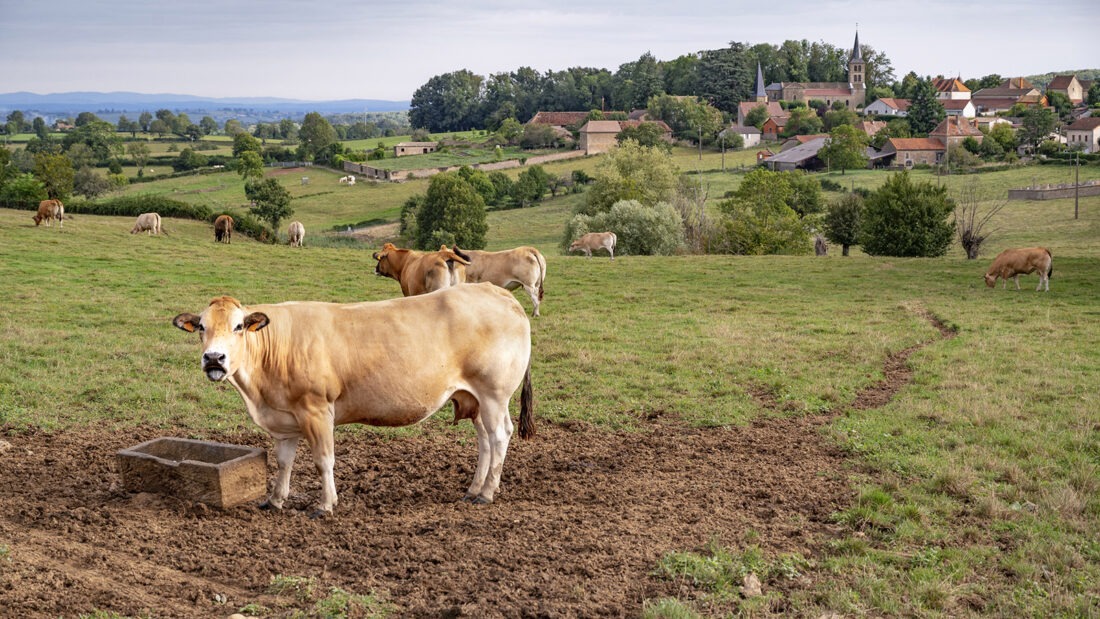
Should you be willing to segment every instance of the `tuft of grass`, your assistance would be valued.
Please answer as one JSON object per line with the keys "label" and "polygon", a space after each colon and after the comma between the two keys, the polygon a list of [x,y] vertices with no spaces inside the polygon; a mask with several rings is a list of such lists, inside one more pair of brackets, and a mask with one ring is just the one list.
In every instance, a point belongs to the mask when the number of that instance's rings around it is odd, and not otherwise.
{"label": "tuft of grass", "polygon": [[644,619],[703,619],[701,615],[689,606],[679,600],[672,598],[664,598],[657,600],[646,600],[643,605],[641,617]]}

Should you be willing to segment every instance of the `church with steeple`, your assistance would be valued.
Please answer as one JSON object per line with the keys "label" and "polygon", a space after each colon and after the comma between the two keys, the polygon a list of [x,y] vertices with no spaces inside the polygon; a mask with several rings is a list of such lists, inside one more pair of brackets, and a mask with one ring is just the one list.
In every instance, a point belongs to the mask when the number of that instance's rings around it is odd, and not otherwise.
{"label": "church with steeple", "polygon": [[761,69],[758,64],[756,92],[756,101],[762,103],[782,101],[807,103],[811,100],[821,100],[830,106],[837,101],[844,103],[849,109],[855,111],[864,106],[866,99],[866,65],[861,52],[857,30],[853,48],[848,61],[848,82],[778,82],[764,87]]}

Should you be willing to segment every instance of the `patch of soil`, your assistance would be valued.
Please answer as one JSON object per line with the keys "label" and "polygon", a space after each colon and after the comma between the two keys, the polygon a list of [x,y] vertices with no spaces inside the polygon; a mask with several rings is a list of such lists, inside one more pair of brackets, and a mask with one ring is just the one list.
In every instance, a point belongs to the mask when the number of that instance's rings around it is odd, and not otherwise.
{"label": "patch of soil", "polygon": [[[339,502],[332,519],[308,519],[320,487],[306,447],[300,447],[286,510],[265,512],[251,505],[221,510],[167,496],[122,491],[114,460],[116,451],[159,436],[190,436],[189,431],[152,428],[1,434],[12,447],[0,452],[0,545],[9,547],[9,560],[0,562],[0,615],[26,617],[72,617],[98,609],[134,616],[149,613],[157,617],[225,617],[252,602],[286,614],[296,601],[268,592],[272,576],[313,577],[322,593],[335,586],[356,593],[382,592],[403,617],[637,617],[644,600],[678,594],[681,584],[653,576],[659,558],[669,552],[703,548],[711,539],[729,548],[742,548],[748,531],[764,553],[797,552],[807,556],[838,530],[828,518],[850,501],[842,453],[822,437],[827,417],[767,418],[741,428],[695,429],[659,420],[637,433],[610,433],[579,423],[559,426],[543,423],[533,441],[513,440],[495,504],[479,507],[459,501],[472,477],[477,452],[473,440],[438,427],[412,438],[368,433],[338,433],[335,471]],[[215,433],[200,438],[267,448],[269,471],[275,471],[270,439],[259,433]]]}

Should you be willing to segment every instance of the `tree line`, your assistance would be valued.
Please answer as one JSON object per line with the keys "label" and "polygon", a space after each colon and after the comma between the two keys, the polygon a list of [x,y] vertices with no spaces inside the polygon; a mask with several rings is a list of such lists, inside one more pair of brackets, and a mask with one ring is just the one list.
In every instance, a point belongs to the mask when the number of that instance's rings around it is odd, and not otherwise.
{"label": "tree line", "polygon": [[[766,82],[848,82],[847,65],[851,50],[822,42],[788,40],[781,45],[731,42],[729,47],[683,55],[671,61],[660,61],[647,51],[637,60],[620,65],[615,72],[600,68],[576,67],[542,73],[527,67],[483,77],[464,69],[432,77],[413,93],[409,115],[411,126],[437,132],[486,128],[494,131],[509,117],[525,123],[538,111],[631,110],[645,108],[652,97],[662,95],[698,97],[727,115],[736,115],[737,103],[753,98],[757,63],[761,66]],[[894,71],[888,56],[863,43],[860,47],[866,66],[866,81],[869,91],[886,92],[893,86]]]}

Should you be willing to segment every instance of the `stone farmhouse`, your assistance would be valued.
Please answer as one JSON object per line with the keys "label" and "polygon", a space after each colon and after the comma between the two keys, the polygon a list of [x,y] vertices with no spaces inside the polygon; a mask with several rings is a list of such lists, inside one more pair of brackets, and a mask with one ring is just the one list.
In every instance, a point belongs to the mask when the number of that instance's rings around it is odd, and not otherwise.
{"label": "stone farmhouse", "polygon": [[1024,78],[1011,78],[994,88],[985,88],[973,93],[971,98],[976,108],[977,113],[981,115],[994,115],[998,112],[1009,111],[1017,104],[1021,104],[1031,107],[1047,105],[1047,99],[1040,91]]}
{"label": "stone farmhouse", "polygon": [[864,109],[864,113],[868,115],[885,115],[903,117],[907,116],[910,103],[909,99],[887,98],[880,98],[868,105]]}
{"label": "stone farmhouse", "polygon": [[1082,147],[1082,152],[1091,153],[1100,152],[1100,117],[1085,117],[1077,120],[1065,128],[1067,145],[1072,148]]}
{"label": "stone farmhouse", "polygon": [[436,151],[439,145],[439,142],[402,142],[394,145],[394,156],[399,157],[413,155],[428,154]]}
{"label": "stone farmhouse", "polygon": [[1067,96],[1071,103],[1075,105],[1081,104],[1086,98],[1088,89],[1077,79],[1076,75],[1057,75],[1050,83],[1047,87],[1047,93],[1055,92],[1059,92]]}
{"label": "stone farmhouse", "polygon": [[649,121],[631,120],[621,121],[605,120],[601,121],[594,120],[586,122],[579,132],[579,149],[583,151],[586,156],[605,152],[617,145],[617,136],[624,129],[628,127],[636,127],[644,123],[654,123],[662,129],[662,138],[670,142],[672,141],[672,129],[662,121]]}

